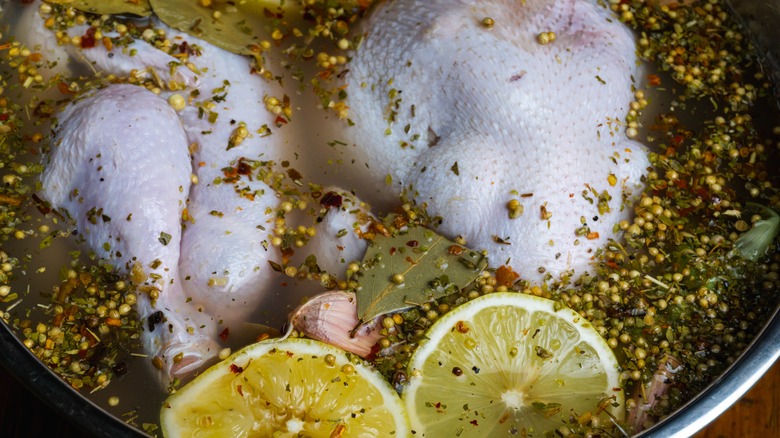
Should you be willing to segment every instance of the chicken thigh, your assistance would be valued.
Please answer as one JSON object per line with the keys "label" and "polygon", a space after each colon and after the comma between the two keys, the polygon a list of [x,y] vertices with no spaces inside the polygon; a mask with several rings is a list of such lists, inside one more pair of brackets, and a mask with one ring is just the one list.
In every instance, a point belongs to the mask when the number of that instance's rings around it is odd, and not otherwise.
{"label": "chicken thigh", "polygon": [[633,98],[632,80],[640,75],[632,33],[596,1],[568,0],[412,1],[398,0],[380,4],[362,24],[363,39],[344,75],[353,126],[344,130],[357,171],[371,181],[356,193],[373,203],[387,205],[404,192],[432,215],[443,218],[438,231],[450,236],[463,235],[471,248],[488,250],[492,265],[510,264],[525,279],[537,281],[567,273],[581,274],[591,270],[590,263],[595,252],[613,235],[613,225],[630,215],[623,203],[643,187],[642,176],[649,165],[644,146],[627,138],[621,123]]}

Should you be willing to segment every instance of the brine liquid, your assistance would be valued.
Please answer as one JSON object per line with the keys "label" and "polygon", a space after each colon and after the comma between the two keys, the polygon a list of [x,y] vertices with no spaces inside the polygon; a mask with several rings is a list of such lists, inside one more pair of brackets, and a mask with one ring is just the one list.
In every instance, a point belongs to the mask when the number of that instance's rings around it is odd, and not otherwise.
{"label": "brine liquid", "polygon": [[[37,211],[31,203],[24,212],[31,216],[24,228],[33,232],[23,239],[13,239],[3,242],[2,248],[9,256],[21,259],[21,267],[14,270],[14,278],[11,284],[13,291],[22,292],[18,300],[0,304],[0,310],[9,309],[7,321],[30,320],[32,328],[39,322],[48,322],[51,317],[43,311],[54,305],[51,300],[53,288],[61,283],[61,271],[74,263],[71,253],[79,250],[83,254],[79,260],[83,263],[91,263],[87,250],[72,238],[56,238],[51,245],[43,249],[38,248],[47,233],[36,232],[43,225],[53,230],[67,229],[59,218],[56,224],[52,215],[44,216]],[[351,147],[332,142],[338,139],[338,133],[332,130],[333,124],[325,121],[322,110],[316,108],[316,99],[305,93],[295,98],[299,105],[294,116],[317,120],[306,127],[310,131],[302,142],[292,140],[289,147],[294,164],[307,180],[324,185],[348,182],[346,188],[365,186],[358,174],[350,170],[355,164],[342,161],[340,148]],[[157,382],[158,378],[148,357],[135,356],[126,351],[120,358],[127,366],[126,374],[113,378],[108,388],[90,393],[83,391],[84,396],[94,401],[114,415],[138,426],[144,423],[156,423],[159,418],[159,409],[167,395]],[[647,66],[648,75],[654,74],[661,78],[662,87],[645,87],[651,106],[643,111],[639,139],[660,138],[652,128],[658,123],[658,114],[673,114],[692,131],[698,131],[717,113],[713,102],[688,100],[680,106],[677,99],[680,91],[669,77],[652,66]],[[281,329],[287,321],[287,315],[306,296],[322,291],[320,285],[301,283],[280,273],[279,284],[272,294],[265,298],[242,330],[232,328],[228,343],[234,350],[252,341],[263,325]],[[765,138],[771,138],[773,125],[779,120],[776,102],[764,98],[752,112]],[[23,101],[29,99],[30,93],[16,89],[6,91],[7,96]],[[748,192],[743,181],[736,177],[732,189],[741,193]],[[19,154],[13,161],[21,162],[38,160],[38,156]],[[645,143],[654,151],[659,153],[661,140],[649,140]],[[112,396],[119,396],[119,406],[109,407],[107,399]],[[777,305],[778,297],[766,301],[769,308]],[[389,211],[392,205],[380,205],[377,209]],[[316,159],[305,159],[304,154],[313,155],[316,150]],[[3,16],[4,23],[13,22],[13,17]],[[6,168],[0,168],[0,173],[6,174]],[[384,188],[376,187],[377,193]]]}

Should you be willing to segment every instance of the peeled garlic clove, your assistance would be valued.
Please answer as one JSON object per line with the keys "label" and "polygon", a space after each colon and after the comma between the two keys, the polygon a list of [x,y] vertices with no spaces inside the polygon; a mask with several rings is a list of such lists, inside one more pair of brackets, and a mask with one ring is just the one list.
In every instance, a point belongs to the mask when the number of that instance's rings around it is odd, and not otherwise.
{"label": "peeled garlic clove", "polygon": [[381,337],[379,323],[375,320],[357,327],[359,322],[357,311],[356,297],[354,293],[342,291],[329,291],[314,297],[294,311],[291,320],[293,327],[311,338],[325,342],[364,357],[370,355],[374,346]]}

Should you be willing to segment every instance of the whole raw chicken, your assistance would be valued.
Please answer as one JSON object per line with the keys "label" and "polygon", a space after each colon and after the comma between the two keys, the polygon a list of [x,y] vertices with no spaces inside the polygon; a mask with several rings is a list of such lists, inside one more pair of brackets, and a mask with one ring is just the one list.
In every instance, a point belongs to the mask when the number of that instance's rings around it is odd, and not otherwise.
{"label": "whole raw chicken", "polygon": [[440,232],[450,236],[463,235],[471,248],[488,250],[492,266],[510,264],[523,278],[535,281],[573,271],[576,276],[589,271],[594,252],[613,236],[613,225],[630,215],[623,203],[643,187],[642,176],[649,165],[643,145],[628,139],[621,124],[632,100],[632,80],[640,75],[632,33],[595,0],[494,0],[477,2],[458,0],[398,0],[381,3],[362,24],[363,40],[350,63],[345,77],[350,119],[355,123],[341,134],[350,144],[343,151],[358,163],[353,168],[369,181],[356,193],[374,204],[388,205],[404,191],[432,216],[441,216]]}

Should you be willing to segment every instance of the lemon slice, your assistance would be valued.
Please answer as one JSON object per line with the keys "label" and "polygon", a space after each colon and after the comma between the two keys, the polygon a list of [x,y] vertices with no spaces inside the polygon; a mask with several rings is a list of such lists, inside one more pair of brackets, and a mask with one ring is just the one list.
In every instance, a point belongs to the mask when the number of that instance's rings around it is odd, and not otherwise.
{"label": "lemon slice", "polygon": [[555,310],[553,301],[519,293],[494,293],[475,299],[446,314],[429,329],[426,340],[411,358],[409,366],[409,385],[403,393],[413,432],[416,436],[433,437],[544,436],[559,429],[609,424],[608,414],[622,420],[624,396],[619,384],[618,363],[611,350],[598,333],[584,318],[568,308]]}
{"label": "lemon slice", "polygon": [[171,437],[349,437],[407,436],[409,431],[408,421],[402,401],[398,395],[379,373],[364,365],[351,363],[345,352],[317,341],[298,339],[257,343],[243,349],[209,369],[167,399],[161,411],[161,425],[164,436]]}

